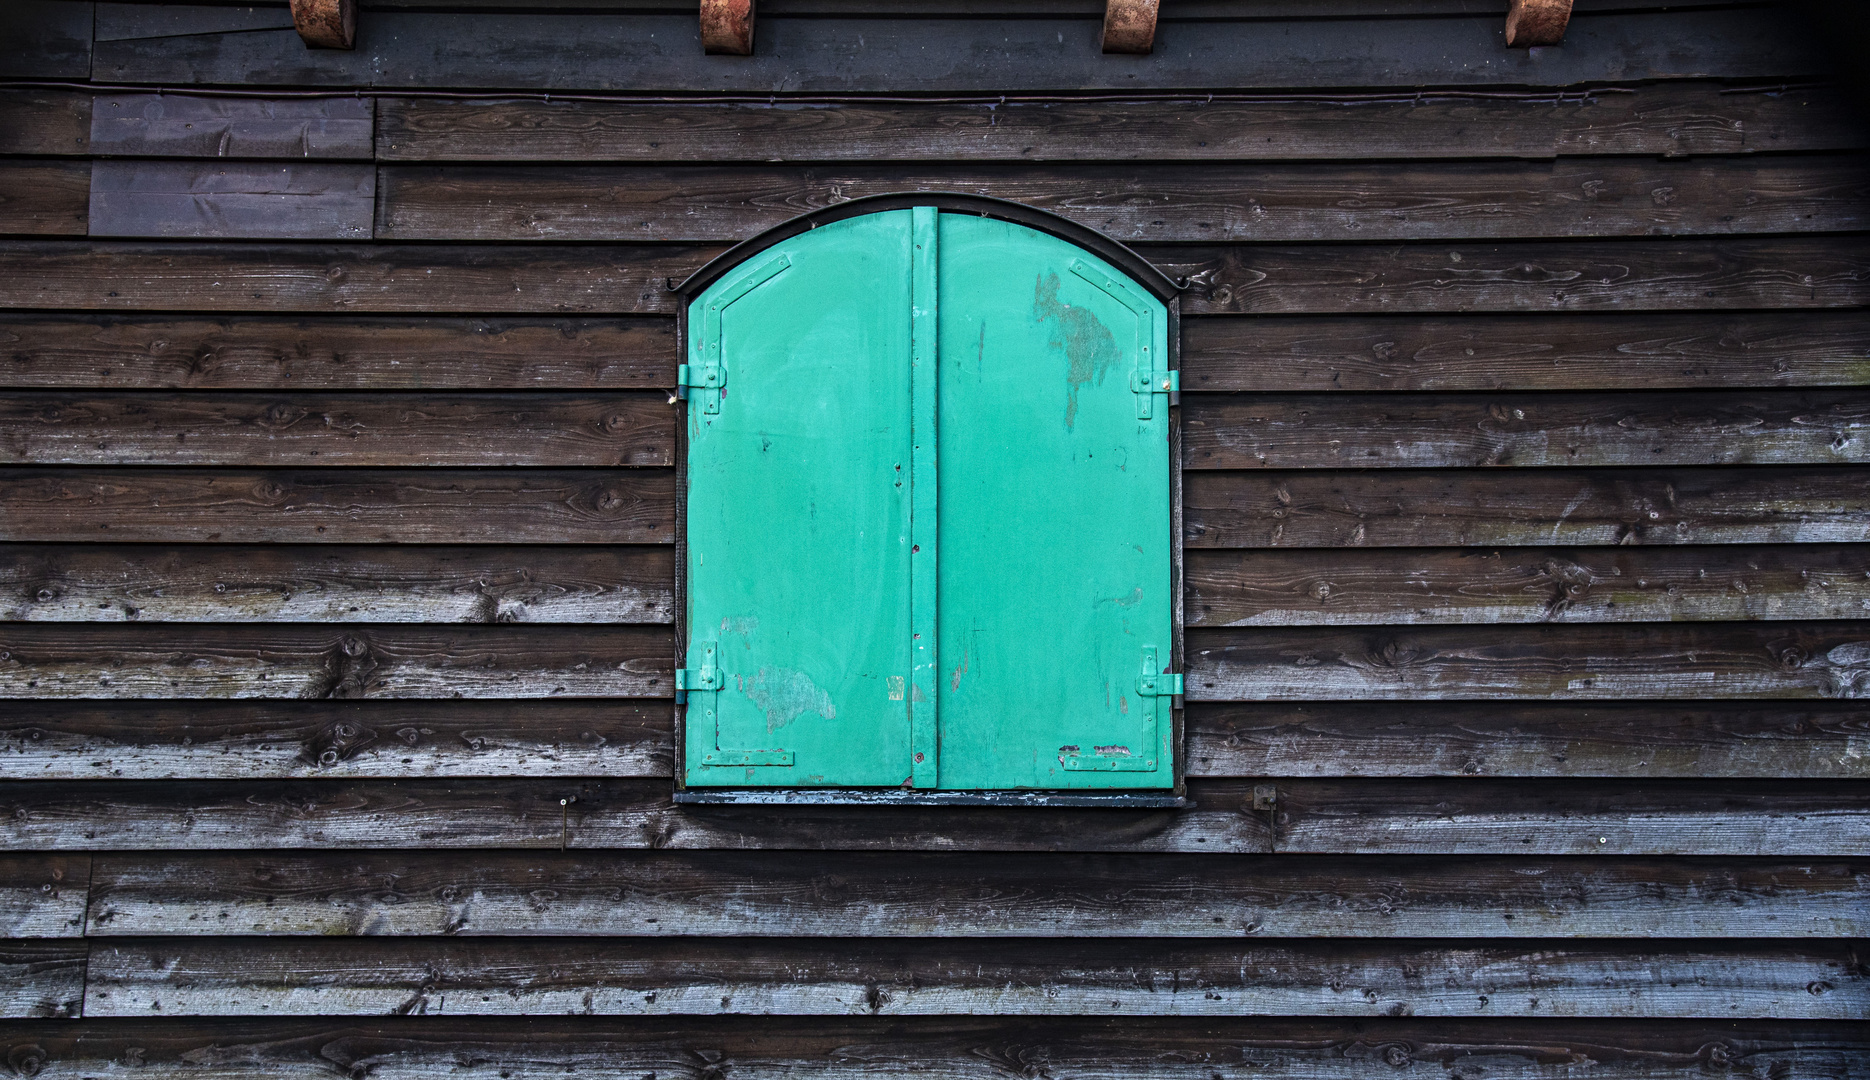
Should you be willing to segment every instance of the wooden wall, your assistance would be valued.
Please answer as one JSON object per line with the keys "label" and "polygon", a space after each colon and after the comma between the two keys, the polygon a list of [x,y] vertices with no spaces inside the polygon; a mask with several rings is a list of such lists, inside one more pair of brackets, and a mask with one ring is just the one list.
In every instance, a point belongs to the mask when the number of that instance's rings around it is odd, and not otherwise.
{"label": "wooden wall", "polygon": [[[756,57],[702,57],[692,12],[641,0],[388,0],[365,6],[355,52],[305,51],[284,7],[9,0],[0,25],[0,507],[0,1015],[0,1053],[14,1075],[175,1077],[922,1076],[1496,1080],[1870,1077],[1870,309],[1870,138],[1791,19],[1767,4],[1582,0],[1563,48],[1506,51],[1498,0],[1170,0],[1154,56],[1102,57],[1093,0],[762,0]],[[1183,280],[1190,795],[1187,811],[674,807],[670,802],[674,280],[763,227],[839,199],[910,188],[974,191],[1046,207],[1111,234]]]}

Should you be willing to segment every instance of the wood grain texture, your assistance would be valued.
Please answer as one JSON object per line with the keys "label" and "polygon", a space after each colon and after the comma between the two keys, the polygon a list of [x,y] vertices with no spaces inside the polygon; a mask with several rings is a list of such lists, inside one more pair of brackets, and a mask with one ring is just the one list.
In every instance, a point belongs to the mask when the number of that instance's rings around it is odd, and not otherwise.
{"label": "wood grain texture", "polygon": [[475,466],[636,467],[673,465],[676,413],[663,393],[472,395],[451,394],[191,393],[14,392],[0,399],[0,464],[275,467],[314,466],[471,467]]}
{"label": "wood grain texture", "polygon": [[[172,94],[98,94],[90,115],[89,137],[94,152],[147,157],[325,159],[370,161],[373,157],[374,99],[357,97],[269,98],[198,97]],[[171,8],[151,5],[144,10],[160,13]],[[244,9],[274,12],[279,9]]]}
{"label": "wood grain texture", "polygon": [[89,948],[84,941],[59,940],[42,941],[0,941],[0,1019],[49,1018],[75,1018],[81,1016],[86,987],[86,964]]}
{"label": "wood grain texture", "polygon": [[31,622],[672,623],[675,562],[670,547],[504,547],[290,546],[0,545],[0,619]]}
{"label": "wood grain texture", "polygon": [[343,629],[293,625],[169,627],[159,637],[128,625],[0,624],[0,699],[293,698],[455,698],[654,697],[670,694],[673,647],[668,630],[643,627],[355,627]]}
{"label": "wood grain texture", "polygon": [[92,76],[93,48],[92,32],[96,5],[88,0],[10,0],[0,7],[0,41],[7,41],[7,48],[0,52],[0,78],[88,79]]}
{"label": "wood grain texture", "polygon": [[93,165],[86,161],[33,160],[0,160],[0,233],[19,235],[85,235],[87,209]]}
{"label": "wood grain texture", "polygon": [[1870,817],[1858,782],[1763,780],[1690,781],[1430,779],[1280,780],[1275,811],[1255,810],[1253,781],[1190,780],[1191,809],[865,808],[822,806],[674,806],[666,779],[474,779],[470,780],[30,781],[0,783],[0,837],[20,851],[304,849],[597,848],[1188,853],[1193,854],[1371,854],[1860,857],[1870,839]]}
{"label": "wood grain texture", "polygon": [[0,853],[0,939],[74,938],[84,936],[91,875],[91,859],[87,855]]}
{"label": "wood grain texture", "polygon": [[1725,387],[1860,386],[1870,384],[1870,315],[1857,311],[1702,314],[1584,314],[1426,318],[1388,317],[1189,318],[1182,321],[1182,380],[1185,390],[1298,392],[1703,389]]}
{"label": "wood grain texture", "polygon": [[1837,91],[1815,86],[1738,93],[1714,83],[1686,83],[1519,94],[1495,92],[1268,96],[1259,99],[1144,102],[1008,101],[1004,103],[829,103],[808,109],[756,103],[654,103],[590,100],[383,98],[378,101],[377,157],[384,161],[945,161],[1223,161],[1321,159],[1548,158],[1560,155],[1635,154],[1654,156],[1849,149],[1865,147],[1866,135]]}
{"label": "wood grain texture", "polygon": [[1163,22],[1151,57],[1112,63],[1099,54],[1095,20],[1054,18],[1004,19],[762,18],[758,55],[703,58],[694,13],[606,19],[559,13],[388,12],[361,21],[354,51],[306,51],[296,35],[281,29],[98,43],[93,71],[97,80],[178,85],[215,85],[589,90],[896,93],[1139,90],[1217,86],[1241,89],[1383,86],[1565,85],[1683,78],[1772,79],[1821,72],[1826,65],[1796,27],[1771,12],[1744,8],[1640,13],[1579,22],[1562,53],[1537,57],[1501,48],[1500,13],[1450,18]]}
{"label": "wood grain texture", "polygon": [[679,1019],[522,1018],[406,1016],[356,1020],[244,1019],[28,1021],[11,1024],[6,1052],[22,1065],[59,1080],[110,1073],[134,1059],[138,1075],[156,1080],[233,1080],[258,1073],[287,1080],[316,1080],[357,1070],[412,1080],[494,1080],[536,1073],[606,1076],[809,1076],[826,1080],[864,1080],[880,1075],[912,1075],[939,1080],[970,1080],[984,1075],[1119,1076],[1147,1080],[1246,1080],[1272,1072],[1298,1080],[1350,1080],[1376,1073],[1405,1080],[1438,1080],[1481,1064],[1496,1080],[1644,1080],[1713,1070],[1794,1080],[1861,1080],[1870,1046],[1859,1023],[1709,1020],[1285,1019],[1116,1019],[695,1017]]}
{"label": "wood grain texture", "polygon": [[1191,395],[1183,400],[1183,466],[1189,469],[1692,465],[1825,465],[1870,463],[1870,395],[1860,391],[1748,391],[1618,393],[1306,395],[1255,397],[1236,395]]}
{"label": "wood grain texture", "polygon": [[377,700],[306,702],[31,702],[0,705],[0,759],[8,776],[21,779],[243,779],[306,777],[330,778],[670,776],[673,740],[671,706],[665,701],[603,699],[582,701]]}
{"label": "wood grain texture", "polygon": [[1370,699],[1598,700],[1631,698],[1810,699],[1870,697],[1870,620],[1802,623],[1701,623],[1477,627],[1216,629],[1190,632],[1186,646],[1189,698],[1210,701]]}
{"label": "wood grain texture", "polygon": [[293,20],[286,0],[277,0],[264,4],[231,5],[215,3],[175,4],[128,0],[124,2],[105,2],[100,5],[95,32],[97,41],[170,38],[208,34],[243,32],[269,29],[292,28]]}
{"label": "wood grain texture", "polygon": [[1193,627],[1239,626],[1852,619],[1870,617],[1870,550],[1860,546],[1786,545],[1759,548],[1467,549],[1364,550],[1330,554],[1277,550],[1252,553],[1190,551],[1185,561],[1186,625]]}
{"label": "wood grain texture", "polygon": [[1023,940],[929,943],[746,941],[633,942],[562,939],[456,941],[419,937],[392,943],[366,940],[124,940],[93,944],[85,997],[87,1016],[266,1015],[736,1015],[1311,1016],[1720,1017],[1767,1014],[1786,1019],[1857,1020],[1870,1005],[1870,981],[1848,944],[1694,945],[1654,942],[1638,949],[1554,942],[1490,947],[1426,943],[1368,945],[1105,942],[1093,953],[1062,956],[1051,942]]}
{"label": "wood grain texture", "polygon": [[546,248],[519,246],[290,245],[100,242],[81,244],[13,240],[0,245],[0,306],[87,310],[286,313],[301,312],[520,314],[671,314],[677,306],[667,288],[720,252],[718,248],[612,245],[583,248]]}
{"label": "wood grain texture", "polygon": [[1265,703],[1193,703],[1186,714],[1187,770],[1190,777],[1405,777],[1414,776],[1621,777],[1637,783],[1653,778],[1755,778],[1864,779],[1870,776],[1870,756],[1863,751],[1870,710],[1858,702],[1760,705],[1734,702],[1620,702],[1573,704],[1444,701],[1427,705],[1345,702]]}
{"label": "wood grain texture", "polygon": [[89,133],[92,120],[92,95],[81,91],[19,87],[0,90],[0,155],[82,155],[89,151]]}
{"label": "wood grain texture", "polygon": [[455,855],[350,853],[97,856],[86,935],[485,936],[896,938],[1362,938],[1715,937],[1778,938],[1862,936],[1870,918],[1870,867],[1853,862],[1576,859],[1400,859],[1291,856],[940,854],[823,854],[807,860],[767,853],[490,853],[466,863]]}
{"label": "wood grain texture", "polygon": [[1870,538],[1870,498],[1856,470],[1728,467],[1712,469],[1317,472],[1190,472],[1184,476],[1185,544],[1191,548],[1462,546],[1587,546],[1860,542]]}
{"label": "wood grain texture", "polygon": [[98,237],[172,237],[198,240],[220,238],[320,240],[369,240],[372,235],[372,216],[376,198],[376,169],[368,164],[99,160],[92,165],[89,234]]}
{"label": "wood grain texture", "polygon": [[31,542],[416,543],[670,543],[673,525],[673,478],[670,472],[383,470],[116,470],[0,469],[0,539]]}
{"label": "wood grain texture", "polygon": [[1660,240],[1378,247],[1313,247],[1247,246],[1218,249],[1142,246],[1139,250],[1169,276],[1189,283],[1182,300],[1185,314],[1425,313],[1854,308],[1870,303],[1870,258],[1858,245],[1805,237],[1776,239]]}
{"label": "wood grain texture", "polygon": [[185,316],[0,314],[0,383],[13,388],[351,390],[472,389],[637,389],[673,386],[676,366],[675,320],[659,317],[591,318],[421,319],[347,316],[198,318]]}

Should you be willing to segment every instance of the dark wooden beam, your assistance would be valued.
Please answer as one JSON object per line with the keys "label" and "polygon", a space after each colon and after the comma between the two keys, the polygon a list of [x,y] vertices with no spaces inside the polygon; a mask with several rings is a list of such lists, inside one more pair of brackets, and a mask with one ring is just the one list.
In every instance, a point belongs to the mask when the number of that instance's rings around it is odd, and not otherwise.
{"label": "dark wooden beam", "polygon": [[356,0],[291,0],[291,10],[295,29],[308,47],[350,50],[354,43]]}
{"label": "dark wooden beam", "polygon": [[1505,42],[1510,47],[1533,47],[1557,45],[1562,41],[1571,13],[1574,0],[1510,0],[1505,29]]}
{"label": "dark wooden beam", "polygon": [[1102,34],[1102,51],[1108,53],[1144,55],[1152,51],[1158,15],[1159,0],[1108,0]]}
{"label": "dark wooden beam", "polygon": [[701,0],[700,7],[701,36],[705,54],[750,56],[753,51],[755,0]]}

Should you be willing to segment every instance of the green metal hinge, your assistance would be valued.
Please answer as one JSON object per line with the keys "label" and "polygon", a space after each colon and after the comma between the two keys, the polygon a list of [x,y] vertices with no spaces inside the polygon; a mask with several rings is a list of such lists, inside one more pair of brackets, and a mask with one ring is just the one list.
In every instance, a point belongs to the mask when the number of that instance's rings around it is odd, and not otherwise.
{"label": "green metal hinge", "polygon": [[1132,371],[1131,388],[1137,395],[1137,418],[1150,419],[1153,415],[1153,401],[1156,394],[1167,394],[1171,405],[1179,403],[1179,371],[1167,370],[1146,370]]}
{"label": "green metal hinge", "polygon": [[[679,399],[688,399],[688,387],[693,387],[717,390],[725,384],[725,373],[717,362],[700,365],[681,364],[678,368],[677,393]],[[702,408],[705,413],[719,413],[719,393],[701,395]]]}
{"label": "green metal hinge", "polygon": [[1156,647],[1145,647],[1143,651],[1143,657],[1137,692],[1141,697],[1172,697],[1184,695],[1185,675],[1178,673],[1166,673],[1159,670]]}
{"label": "green metal hinge", "polygon": [[[686,704],[688,692],[712,692],[724,689],[725,677],[718,664],[718,642],[700,642],[701,666],[695,669],[677,669],[675,675],[677,704]],[[787,750],[731,750],[719,748],[702,753],[702,764],[710,766],[793,766],[795,759],[794,752]],[[709,728],[715,726],[717,701],[711,697],[698,702],[696,707]]]}
{"label": "green metal hinge", "polygon": [[685,704],[688,691],[718,691],[724,687],[724,678],[717,664],[718,646],[715,642],[703,642],[701,646],[703,663],[699,669],[677,669],[675,675],[676,704]]}

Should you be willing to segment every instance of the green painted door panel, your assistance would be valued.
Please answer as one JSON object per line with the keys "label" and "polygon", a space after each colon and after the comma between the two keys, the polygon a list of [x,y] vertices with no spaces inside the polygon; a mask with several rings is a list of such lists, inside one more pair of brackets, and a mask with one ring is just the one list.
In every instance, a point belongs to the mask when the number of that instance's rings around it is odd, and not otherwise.
{"label": "green painted door panel", "polygon": [[690,683],[720,687],[686,691],[685,780],[694,786],[897,786],[911,775],[910,727],[905,681],[910,671],[909,539],[911,211],[893,211],[825,225],[756,256],[713,284],[689,308],[689,357],[692,370],[688,427],[686,530]]}
{"label": "green painted door panel", "polygon": [[1169,698],[1137,695],[1146,649],[1162,671],[1172,655],[1172,588],[1167,398],[1133,387],[1133,373],[1167,367],[1167,308],[1101,260],[1059,239],[1005,221],[947,213],[941,219],[939,278],[941,454],[940,521],[940,786],[947,788],[1159,788],[1173,785]]}

